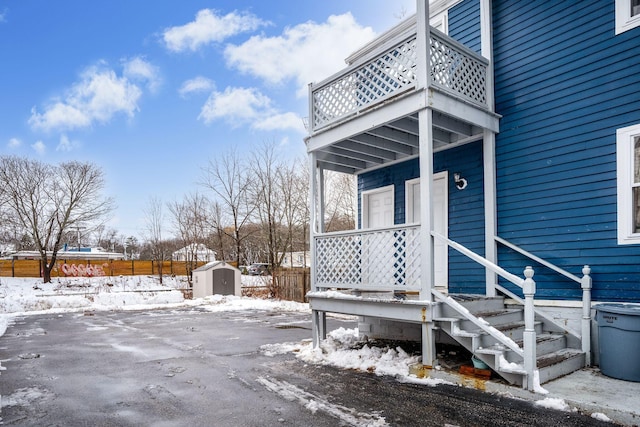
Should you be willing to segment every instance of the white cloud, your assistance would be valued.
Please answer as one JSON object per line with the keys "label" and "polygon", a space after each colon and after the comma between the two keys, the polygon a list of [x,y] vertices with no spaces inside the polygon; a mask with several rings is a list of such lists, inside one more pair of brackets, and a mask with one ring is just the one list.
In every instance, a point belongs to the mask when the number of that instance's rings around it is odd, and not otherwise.
{"label": "white cloud", "polygon": [[37,154],[42,155],[44,155],[46,151],[46,147],[44,143],[42,141],[38,141],[31,145],[31,146]]}
{"label": "white cloud", "polygon": [[211,91],[215,89],[215,83],[211,80],[205,77],[199,76],[192,79],[185,81],[181,86],[179,90],[179,94],[184,97],[191,93],[207,92]]}
{"label": "white cloud", "polygon": [[0,11],[0,23],[7,22],[6,17],[8,13],[8,9],[5,8],[1,13]]}
{"label": "white cloud", "polygon": [[246,124],[255,129],[268,131],[283,130],[292,130],[305,132],[301,118],[293,113],[279,113],[272,105],[271,99],[255,88],[243,88],[227,87],[224,92],[213,91],[204,105],[198,118],[208,124],[218,119],[224,119],[234,127]]}
{"label": "white cloud", "polygon": [[61,135],[59,143],[56,148],[56,151],[62,151],[67,152],[71,151],[79,146],[79,143],[75,141],[71,141],[65,134]]}
{"label": "white cloud", "polygon": [[345,14],[330,16],[325,23],[320,24],[309,22],[285,29],[282,35],[276,37],[254,36],[241,45],[228,45],[224,52],[229,66],[235,67],[241,71],[258,77],[269,83],[278,84],[291,79],[298,85],[297,96],[306,96],[308,83],[320,80],[345,67],[344,58],[376,36],[372,28],[360,26],[349,12]]}
{"label": "white cloud", "polygon": [[179,52],[187,50],[195,51],[208,44],[215,42],[220,42],[231,36],[241,33],[251,31],[268,24],[268,23],[249,13],[235,11],[223,16],[218,14],[214,9],[202,9],[196,15],[195,20],[184,25],[171,27],[165,30],[163,34],[163,39],[168,49],[172,51]]}
{"label": "white cloud", "polygon": [[259,120],[253,125],[257,129],[269,131],[272,130],[282,130],[289,129],[304,133],[306,132],[301,117],[291,112],[286,112],[288,113],[270,115]]}
{"label": "white cloud", "polygon": [[100,64],[89,68],[81,76],[80,80],[69,89],[62,98],[54,99],[40,114],[34,106],[29,122],[32,128],[46,131],[55,130],[67,130],[91,126],[94,123],[107,123],[115,114],[124,114],[131,118],[138,109],[138,103],[143,91],[126,77],[118,77],[114,71]]}
{"label": "white cloud", "polygon": [[151,92],[156,92],[161,84],[159,69],[141,57],[135,57],[131,59],[123,61],[124,65],[123,76],[131,80],[146,82],[147,86]]}
{"label": "white cloud", "polygon": [[205,123],[209,123],[216,119],[225,118],[234,125],[238,125],[255,119],[271,109],[271,100],[255,88],[241,88],[227,87],[224,92],[212,92],[202,109],[198,118],[203,120]]}
{"label": "white cloud", "polygon": [[16,138],[11,138],[8,143],[8,148],[13,149],[19,148],[22,144],[22,141]]}

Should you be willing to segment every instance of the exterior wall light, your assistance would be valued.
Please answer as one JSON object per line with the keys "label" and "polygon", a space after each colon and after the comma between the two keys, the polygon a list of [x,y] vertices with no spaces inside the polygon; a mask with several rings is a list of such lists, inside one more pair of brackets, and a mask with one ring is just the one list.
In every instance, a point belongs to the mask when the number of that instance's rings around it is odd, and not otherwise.
{"label": "exterior wall light", "polygon": [[468,184],[466,179],[461,177],[459,173],[454,173],[454,181],[457,189],[460,190],[464,190],[467,186]]}

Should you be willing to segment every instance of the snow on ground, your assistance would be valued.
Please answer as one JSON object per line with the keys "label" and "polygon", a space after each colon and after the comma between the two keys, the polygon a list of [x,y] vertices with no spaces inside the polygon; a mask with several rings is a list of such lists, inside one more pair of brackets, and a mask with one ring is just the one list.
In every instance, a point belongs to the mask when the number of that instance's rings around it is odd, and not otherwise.
{"label": "snow on ground", "polygon": [[[293,302],[254,298],[215,295],[193,300],[185,299],[182,290],[188,287],[186,277],[182,276],[171,277],[165,276],[161,285],[157,276],[119,276],[115,277],[71,278],[53,278],[51,283],[45,283],[39,278],[0,278],[0,337],[4,334],[10,319],[15,316],[42,313],[53,313],[83,311],[137,310],[172,307],[191,306],[202,306],[209,311],[260,310],[287,311],[309,311],[308,305]],[[242,276],[243,287],[262,287],[270,278]]]}
{"label": "snow on ground", "polygon": [[357,329],[346,329],[341,327],[328,333],[326,340],[322,341],[319,347],[313,348],[310,340],[296,343],[269,344],[261,346],[260,350],[268,356],[292,352],[296,354],[296,357],[308,363],[336,366],[341,368],[352,369],[374,373],[378,375],[387,375],[396,377],[399,381],[433,385],[446,383],[446,381],[428,378],[422,379],[410,374],[409,366],[419,363],[421,356],[412,356],[408,354],[400,347],[393,348],[387,347],[370,346],[359,339]]}
{"label": "snow on ground", "polygon": [[[120,276],[116,277],[72,278],[54,278],[51,283],[44,283],[39,278],[0,278],[0,336],[4,333],[12,317],[31,314],[88,311],[137,310],[171,307],[197,306],[212,312],[255,310],[290,312],[310,312],[308,304],[267,299],[217,295],[192,300],[184,298],[181,289],[187,289],[186,277],[164,277],[162,285],[156,276]],[[409,374],[409,366],[419,362],[419,356],[411,356],[400,348],[379,348],[359,341],[357,329],[340,328],[330,333],[327,340],[323,341],[320,347],[313,349],[309,340],[303,342],[267,345],[260,349],[267,355],[294,352],[300,359],[308,363],[331,365],[344,368],[366,371],[381,375],[395,376],[400,380],[433,385],[442,382],[428,379],[423,380]],[[242,275],[243,287],[260,287],[268,283],[268,277]]]}
{"label": "snow on ground", "polygon": [[[196,305],[212,303],[220,305],[221,301],[215,298],[211,301],[203,300],[185,300],[181,289],[187,289],[188,284],[185,276],[165,276],[161,285],[157,276],[119,276],[115,277],[70,278],[53,278],[51,283],[43,283],[41,278],[12,278],[0,277],[0,313],[17,315],[38,312],[56,312],[90,310],[137,310],[179,305]],[[256,309],[270,309],[274,301],[226,298],[225,302],[233,301],[231,310]],[[268,283],[271,278],[258,276],[242,276],[242,287],[261,287]],[[282,310],[297,311],[296,306],[288,304]],[[3,325],[0,321],[0,332]],[[284,305],[279,302],[278,306]]]}

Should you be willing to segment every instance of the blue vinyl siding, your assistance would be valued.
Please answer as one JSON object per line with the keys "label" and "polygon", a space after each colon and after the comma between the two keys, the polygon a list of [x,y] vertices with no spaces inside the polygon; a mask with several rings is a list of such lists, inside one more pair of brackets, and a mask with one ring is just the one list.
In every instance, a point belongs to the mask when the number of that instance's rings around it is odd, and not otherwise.
{"label": "blue vinyl siding", "polygon": [[449,35],[456,40],[476,52],[481,53],[480,24],[480,0],[464,0],[448,10],[448,19]]}
{"label": "blue vinyl siding", "polygon": [[[449,237],[479,254],[484,255],[484,218],[482,145],[480,141],[437,153],[434,157],[434,172],[449,171],[448,189],[449,203]],[[361,192],[394,184],[395,214],[395,224],[405,223],[405,182],[419,176],[419,159],[414,159],[405,162],[359,175],[358,180],[359,205]],[[484,269],[450,248],[449,253],[449,292],[466,293],[485,293]],[[458,190],[453,181],[453,173],[459,173],[469,182],[466,190]],[[361,223],[361,215],[358,222]]]}
{"label": "blue vinyl siding", "polygon": [[[498,234],[513,243],[579,276],[583,265],[588,264],[592,269],[594,300],[640,302],[640,245],[617,245],[616,180],[616,129],[640,122],[640,27],[614,36],[614,2],[610,0],[581,1],[578,7],[570,7],[564,2],[544,2],[493,0],[496,111],[503,116],[496,140],[497,178]],[[534,265],[538,297],[552,299],[580,299],[580,286]],[[521,276],[523,266],[531,262],[511,251],[499,248],[500,265]]]}

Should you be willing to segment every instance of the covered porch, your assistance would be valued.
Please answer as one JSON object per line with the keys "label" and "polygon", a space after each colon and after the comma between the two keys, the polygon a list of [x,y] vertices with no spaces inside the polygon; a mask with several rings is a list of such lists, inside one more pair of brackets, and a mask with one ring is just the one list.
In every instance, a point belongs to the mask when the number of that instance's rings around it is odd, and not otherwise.
{"label": "covered porch", "polygon": [[[536,326],[539,317],[532,306],[535,287],[532,268],[524,268],[520,278],[497,266],[495,148],[495,135],[499,129],[499,117],[493,110],[493,90],[489,35],[483,31],[482,56],[428,25],[428,2],[418,0],[416,15],[381,36],[349,58],[345,69],[319,83],[310,85],[310,133],[306,140],[311,172],[311,291],[308,295],[313,315],[313,337],[315,346],[326,336],[325,313],[334,312],[419,324],[423,366],[436,367],[435,330],[443,330],[498,370],[504,358],[506,364],[516,363],[520,368],[503,369],[502,376],[531,390],[536,380],[536,334],[556,332],[564,335],[564,330],[550,321],[544,330]],[[481,144],[484,235],[481,255],[450,239],[437,227],[438,217],[434,210],[438,193],[432,181],[423,179],[416,189],[420,207],[412,217],[407,211],[404,222],[378,227],[361,218],[359,229],[345,232],[324,233],[324,171],[334,171],[351,174],[362,174],[413,160],[419,164],[419,177],[434,177],[434,155],[472,143]],[[450,247],[481,267],[485,302],[468,307],[446,293],[438,276],[442,251],[448,252]],[[498,292],[522,302],[522,331],[508,337],[493,325],[511,323],[519,315],[498,319],[492,324],[476,315],[492,310],[498,313],[500,304],[492,300]],[[498,275],[523,290],[519,296],[498,284]],[[487,2],[481,1],[482,28],[491,28]],[[563,343],[578,348],[585,345],[578,336],[563,337]],[[456,185],[466,186],[466,181],[452,171],[444,179],[453,179]],[[586,269],[584,278],[575,278],[583,288],[591,283]],[[584,359],[571,365],[584,364]]]}

